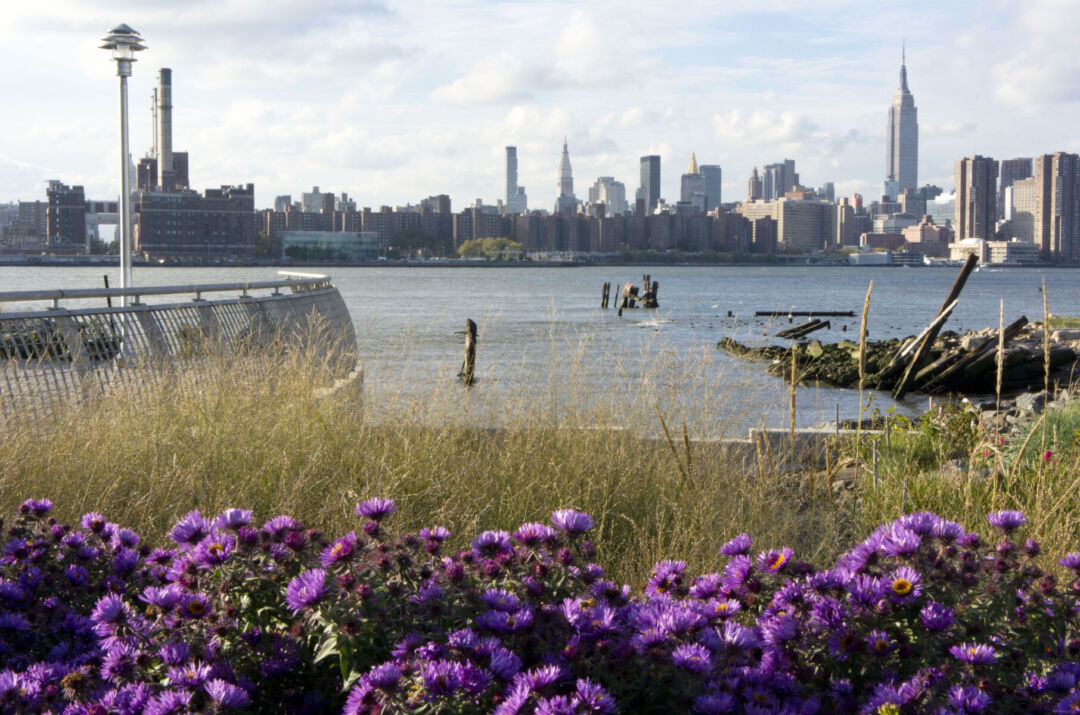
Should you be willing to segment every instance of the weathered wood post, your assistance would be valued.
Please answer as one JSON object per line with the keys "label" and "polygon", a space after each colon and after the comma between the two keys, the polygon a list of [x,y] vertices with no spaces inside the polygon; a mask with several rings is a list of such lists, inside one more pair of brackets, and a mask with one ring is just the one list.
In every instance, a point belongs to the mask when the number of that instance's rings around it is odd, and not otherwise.
{"label": "weathered wood post", "polygon": [[603,309],[607,309],[609,304],[610,286],[611,284],[608,282],[603,283],[602,291],[601,308]]}
{"label": "weathered wood post", "polygon": [[475,323],[472,319],[467,319],[467,325],[465,333],[465,354],[462,368],[459,377],[463,383],[467,386],[473,385],[474,381],[475,357],[477,336],[477,327]]}

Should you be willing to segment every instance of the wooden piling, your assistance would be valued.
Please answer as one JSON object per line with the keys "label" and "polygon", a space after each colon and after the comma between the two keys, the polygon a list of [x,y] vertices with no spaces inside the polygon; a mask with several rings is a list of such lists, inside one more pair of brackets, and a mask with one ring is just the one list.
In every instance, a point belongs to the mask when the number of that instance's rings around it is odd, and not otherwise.
{"label": "wooden piling", "polygon": [[465,386],[472,386],[474,382],[475,356],[477,337],[477,327],[475,323],[472,319],[467,319],[467,323],[465,335],[465,354],[462,368],[459,377]]}
{"label": "wooden piling", "polygon": [[611,286],[610,282],[604,282],[602,288],[601,309],[607,309],[609,305],[610,288]]}

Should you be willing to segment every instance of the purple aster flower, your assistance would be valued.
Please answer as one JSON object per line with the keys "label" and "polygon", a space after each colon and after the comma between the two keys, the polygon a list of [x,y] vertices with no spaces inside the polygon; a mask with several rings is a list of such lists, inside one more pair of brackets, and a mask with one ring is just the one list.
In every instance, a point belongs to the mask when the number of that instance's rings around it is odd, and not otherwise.
{"label": "purple aster flower", "polygon": [[711,574],[705,574],[695,578],[689,591],[690,595],[701,600],[706,600],[715,597],[720,591],[721,586],[723,582],[723,575],[713,573]]}
{"label": "purple aster flower", "polygon": [[24,514],[28,514],[39,518],[48,513],[53,507],[53,502],[47,499],[28,499],[21,504],[19,508],[20,512]]}
{"label": "purple aster flower", "polygon": [[553,696],[548,698],[539,698],[535,707],[534,715],[576,715],[576,709],[573,702],[569,696]]}
{"label": "purple aster flower", "polygon": [[498,647],[491,654],[489,668],[497,677],[505,681],[509,681],[514,678],[521,669],[522,663],[519,657],[513,652],[502,647]]}
{"label": "purple aster flower", "polygon": [[534,547],[540,544],[550,544],[556,542],[559,536],[559,532],[555,529],[545,524],[537,523],[524,523],[513,533],[513,538],[523,545],[530,547]]}
{"label": "purple aster flower", "polygon": [[650,578],[645,589],[646,594],[651,596],[681,591],[682,574],[686,567],[685,562],[667,560],[655,564]]}
{"label": "purple aster flower", "polygon": [[797,622],[792,616],[784,614],[770,619],[764,622],[761,627],[762,638],[768,645],[775,646],[780,646],[784,643],[793,639],[797,636],[798,628]]}
{"label": "purple aster flower", "polygon": [[1080,552],[1070,552],[1060,559],[1059,564],[1064,567],[1075,571],[1080,572]]}
{"label": "purple aster flower", "polygon": [[493,558],[503,553],[510,553],[512,550],[509,534],[504,531],[484,531],[472,541],[473,553],[479,558]]}
{"label": "purple aster flower", "polygon": [[234,535],[224,531],[220,531],[201,540],[192,552],[192,561],[198,566],[205,568],[211,568],[221,564],[227,560],[234,550],[236,545],[236,539]]}
{"label": "purple aster flower", "polygon": [[158,653],[164,663],[169,666],[176,666],[182,664],[187,661],[190,651],[186,643],[182,642],[174,642],[165,644],[159,649]]}
{"label": "purple aster flower", "polygon": [[891,573],[887,579],[892,597],[905,601],[916,598],[922,593],[921,576],[914,568],[903,566]]}
{"label": "purple aster flower", "polygon": [[517,596],[511,592],[504,589],[489,589],[482,594],[482,599],[489,608],[500,611],[514,611],[520,606],[520,602]]}
{"label": "purple aster flower", "polygon": [[965,713],[980,713],[992,704],[991,697],[975,686],[955,686],[948,693],[949,704],[958,712]]}
{"label": "purple aster flower", "polygon": [[248,692],[240,687],[220,678],[216,678],[205,683],[204,690],[211,699],[220,706],[226,708],[240,708],[246,706],[249,700]]}
{"label": "purple aster flower", "polygon": [[524,607],[512,612],[491,610],[483,613],[476,617],[476,624],[489,630],[500,633],[506,633],[524,630],[529,628],[533,621],[533,611],[528,607]]}
{"label": "purple aster flower", "polygon": [[672,661],[676,666],[695,674],[703,674],[708,672],[712,669],[711,654],[705,647],[697,643],[681,645],[675,648],[672,654]]}
{"label": "purple aster flower", "polygon": [[107,522],[104,516],[96,512],[92,512],[83,515],[80,522],[83,528],[95,533],[101,533],[104,529]]}
{"label": "purple aster flower", "polygon": [[145,588],[139,599],[164,611],[168,612],[178,603],[185,592],[182,586],[174,583],[164,587],[156,587],[150,586]]}
{"label": "purple aster flower", "polygon": [[286,591],[286,602],[294,615],[318,602],[330,591],[326,583],[326,571],[322,569],[310,569],[293,579],[288,585]]}
{"label": "purple aster flower", "polygon": [[166,671],[171,683],[176,686],[187,688],[196,688],[200,686],[209,679],[211,672],[211,667],[207,664],[199,660],[195,660],[185,665],[172,667]]}
{"label": "purple aster flower", "polygon": [[1023,513],[1015,510],[1001,510],[987,515],[987,519],[990,524],[1004,533],[1008,534],[1022,526],[1028,521]]}
{"label": "purple aster flower", "polygon": [[922,623],[927,630],[934,632],[944,631],[952,625],[954,618],[954,611],[935,601],[931,601],[920,611],[920,618]]}
{"label": "purple aster flower", "polygon": [[739,555],[731,559],[726,565],[723,572],[724,577],[723,584],[723,588],[733,591],[743,586],[753,568],[752,562],[748,556],[744,555]]}
{"label": "purple aster flower", "polygon": [[436,541],[441,542],[446,540],[452,535],[450,530],[441,526],[435,526],[430,528],[426,527],[421,529],[418,533],[418,537],[426,541]]}
{"label": "purple aster flower", "polygon": [[363,678],[371,687],[382,690],[387,692],[391,692],[395,690],[403,674],[401,668],[397,665],[393,663],[384,663],[371,669]]}
{"label": "purple aster flower", "polygon": [[444,660],[423,662],[420,667],[420,674],[429,695],[434,696],[449,696],[465,687],[466,673],[463,664],[454,661]]}
{"label": "purple aster flower", "polygon": [[746,533],[742,533],[729,541],[720,548],[720,553],[725,556],[734,556],[748,554],[752,544],[752,537]]}
{"label": "purple aster flower", "polygon": [[113,559],[113,569],[116,574],[120,576],[125,576],[129,574],[134,570],[138,563],[139,556],[136,550],[128,548],[122,548],[116,554]]}
{"label": "purple aster flower", "polygon": [[524,683],[529,689],[534,691],[542,689],[555,683],[567,676],[567,673],[562,666],[551,664],[536,667],[518,675],[514,681]]}
{"label": "purple aster flower", "polygon": [[217,516],[212,524],[215,529],[223,529],[236,530],[243,526],[250,525],[252,518],[252,510],[234,509],[227,509]]}
{"label": "purple aster flower", "polygon": [[985,644],[966,643],[956,646],[952,646],[949,651],[954,657],[964,662],[975,665],[975,664],[986,665],[995,663],[998,657],[997,653],[993,647]]}
{"label": "purple aster flower", "polygon": [[10,631],[25,632],[30,630],[30,624],[26,617],[21,613],[4,611],[0,613],[0,631]]}
{"label": "purple aster flower", "polygon": [[897,524],[890,527],[886,530],[881,546],[881,552],[888,556],[905,558],[917,552],[922,540],[920,535],[914,531]]}
{"label": "purple aster flower", "polygon": [[167,690],[150,700],[143,711],[143,715],[171,715],[175,713],[186,713],[193,693],[187,690]]}
{"label": "purple aster flower", "polygon": [[573,510],[568,509],[554,511],[551,518],[552,524],[558,529],[571,535],[581,534],[589,530],[594,524],[593,519],[587,514]]}
{"label": "purple aster flower", "polygon": [[878,655],[885,655],[892,652],[895,647],[895,642],[886,632],[879,630],[873,630],[866,636],[865,641],[872,651]]}
{"label": "purple aster flower", "polygon": [[287,515],[280,515],[270,519],[264,523],[262,530],[276,540],[281,540],[289,533],[293,531],[302,531],[304,527],[302,523],[296,519]]}
{"label": "purple aster flower", "polygon": [[615,700],[600,685],[592,683],[589,679],[577,679],[574,699],[578,705],[584,706],[587,712],[609,715],[615,712],[616,706]]}
{"label": "purple aster flower", "polygon": [[89,575],[85,568],[77,565],[70,565],[65,569],[64,573],[70,584],[77,587],[85,585],[88,581]]}
{"label": "purple aster flower", "polygon": [[200,619],[208,615],[212,611],[212,606],[209,598],[202,593],[186,594],[180,600],[179,612],[181,616],[186,619]]}
{"label": "purple aster flower", "polygon": [[940,519],[935,525],[932,533],[935,538],[946,542],[955,540],[963,536],[964,530],[960,525],[955,522],[943,519]]}
{"label": "purple aster flower", "polygon": [[203,518],[199,510],[193,510],[187,514],[174,526],[169,535],[172,540],[179,544],[195,545],[210,533],[211,525],[207,519]]}
{"label": "purple aster flower", "polygon": [[346,560],[352,555],[359,540],[354,532],[350,532],[339,538],[323,549],[320,555],[320,562],[323,567],[328,567],[333,564]]}
{"label": "purple aster flower", "polygon": [[757,561],[757,565],[760,570],[765,573],[772,574],[777,573],[783,569],[793,556],[793,551],[786,547],[779,550],[770,550],[759,554]]}
{"label": "purple aster flower", "polygon": [[367,518],[373,521],[380,522],[398,509],[393,500],[386,498],[373,498],[362,502],[356,505],[355,511],[357,515]]}
{"label": "purple aster flower", "polygon": [[700,696],[694,701],[693,712],[702,715],[722,715],[728,713],[734,712],[736,707],[736,701],[732,695],[725,693],[718,693],[716,694],[705,694]]}
{"label": "purple aster flower", "polygon": [[128,613],[128,608],[119,595],[114,594],[110,594],[103,597],[98,601],[93,610],[90,617],[93,622],[100,624],[111,624],[116,623],[125,619]]}

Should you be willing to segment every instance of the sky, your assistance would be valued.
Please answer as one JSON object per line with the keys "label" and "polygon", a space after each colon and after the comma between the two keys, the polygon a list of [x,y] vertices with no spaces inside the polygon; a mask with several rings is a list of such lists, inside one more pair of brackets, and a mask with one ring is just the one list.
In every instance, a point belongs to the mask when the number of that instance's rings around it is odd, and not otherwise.
{"label": "sky", "polygon": [[504,146],[518,146],[519,183],[526,187],[530,209],[553,208],[563,137],[568,141],[576,194],[583,199],[599,175],[625,182],[629,201],[639,183],[639,156],[662,156],[662,196],[673,201],[693,151],[699,163],[723,167],[723,201],[743,200],[752,167],[794,158],[804,186],[834,182],[838,195],[879,196],[884,175],[887,110],[897,89],[902,41],[919,120],[919,181],[952,189],[952,161],[976,153],[1000,159],[1080,149],[1080,3],[1075,0],[910,0],[898,4],[851,0],[682,0],[678,3],[442,0],[253,0],[52,0],[8,3],[0,27],[0,201],[44,199],[48,179],[86,186],[88,199],[119,195],[119,93],[114,61],[97,45],[110,28],[124,22],[141,33],[149,49],[139,54],[130,83],[131,151],[135,161],[151,148],[151,97],[159,67],[173,69],[173,148],[190,153],[190,183],[194,189],[254,182],[257,207],[271,206],[275,196],[319,189],[348,194],[361,206],[403,205],[433,194],[449,193],[455,211],[479,198],[490,205],[505,195]]}

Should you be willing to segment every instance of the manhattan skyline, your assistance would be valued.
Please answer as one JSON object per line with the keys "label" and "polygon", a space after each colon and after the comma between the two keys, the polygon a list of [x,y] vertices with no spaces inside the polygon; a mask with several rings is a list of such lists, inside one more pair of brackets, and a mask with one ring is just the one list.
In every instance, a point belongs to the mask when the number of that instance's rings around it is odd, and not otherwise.
{"label": "manhattan skyline", "polygon": [[1075,38],[1080,29],[1080,10],[1060,1],[916,4],[882,10],[854,2],[729,4],[722,9],[691,1],[679,14],[645,4],[465,3],[320,2],[313,5],[239,0],[125,7],[112,1],[61,2],[13,7],[0,35],[8,108],[0,118],[0,201],[41,199],[48,178],[85,186],[89,197],[116,194],[114,71],[95,42],[113,23],[128,22],[148,42],[131,79],[132,155],[136,162],[151,145],[150,101],[159,67],[174,70],[174,144],[192,153],[192,187],[255,182],[259,207],[315,184],[328,191],[347,192],[362,205],[405,204],[432,193],[449,193],[456,206],[501,198],[505,189],[505,146],[518,148],[518,182],[528,188],[530,209],[553,206],[562,138],[567,136],[577,182],[587,187],[599,176],[613,176],[631,192],[637,187],[641,155],[661,155],[663,198],[677,201],[680,175],[690,158],[723,167],[723,196],[741,200],[752,167],[794,158],[805,185],[835,182],[837,195],[881,194],[887,111],[896,88],[902,38],[906,38],[908,80],[919,106],[919,182],[952,188],[952,161],[977,153],[1002,159],[1060,150],[1080,152],[1080,130],[1071,119],[1080,107]]}

